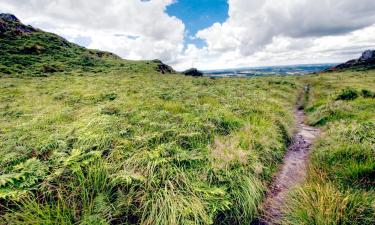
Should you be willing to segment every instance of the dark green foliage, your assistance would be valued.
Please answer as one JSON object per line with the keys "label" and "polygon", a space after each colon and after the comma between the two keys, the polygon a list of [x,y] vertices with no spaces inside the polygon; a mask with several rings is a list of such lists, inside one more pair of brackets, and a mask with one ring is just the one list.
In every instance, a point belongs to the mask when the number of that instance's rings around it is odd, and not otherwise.
{"label": "dark green foliage", "polygon": [[357,98],[358,96],[359,98],[359,94],[357,90],[352,88],[347,88],[343,90],[342,90],[341,94],[338,95],[336,99],[337,100],[353,100]]}
{"label": "dark green foliage", "polygon": [[365,98],[375,98],[375,93],[371,91],[366,89],[362,89],[361,91],[361,95]]}

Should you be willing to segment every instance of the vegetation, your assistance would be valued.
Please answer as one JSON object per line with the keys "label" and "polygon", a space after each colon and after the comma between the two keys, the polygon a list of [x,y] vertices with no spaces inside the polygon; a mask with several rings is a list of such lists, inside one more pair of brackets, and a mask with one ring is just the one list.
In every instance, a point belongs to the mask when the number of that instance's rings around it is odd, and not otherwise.
{"label": "vegetation", "polygon": [[375,107],[375,100],[372,93],[375,88],[375,71],[357,72],[346,71],[348,72],[324,74],[303,78],[304,82],[309,83],[311,88],[306,109],[309,123],[321,127],[323,134],[314,146],[310,160],[308,180],[291,195],[285,211],[286,215],[282,224],[375,224]]}
{"label": "vegetation", "polygon": [[2,218],[4,223],[37,224],[107,223],[144,224],[182,224],[243,223],[255,217],[266,186],[282,157],[294,126],[292,111],[300,88],[293,77],[281,83],[286,78],[226,79],[192,78],[179,75],[161,75],[155,72],[121,72],[115,71],[102,76],[87,72],[80,76],[56,72],[54,76],[39,78],[1,78],[0,99],[1,116],[0,155],[0,194],[4,214]]}

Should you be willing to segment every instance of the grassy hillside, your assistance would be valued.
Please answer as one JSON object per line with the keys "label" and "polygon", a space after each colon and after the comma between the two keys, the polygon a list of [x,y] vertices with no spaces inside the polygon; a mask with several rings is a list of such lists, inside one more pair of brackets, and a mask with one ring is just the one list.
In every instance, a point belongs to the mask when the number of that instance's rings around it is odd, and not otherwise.
{"label": "grassy hillside", "polygon": [[58,72],[64,72],[63,74],[78,74],[82,72],[105,73],[116,70],[123,70],[136,72],[139,71],[151,71],[156,69],[161,62],[155,61],[134,61],[124,60],[111,53],[95,50],[87,49],[72,43],[57,35],[40,30],[23,24],[16,18],[11,19],[0,16],[0,45],[1,49],[0,60],[0,76],[48,76]]}
{"label": "grassy hillside", "polygon": [[310,85],[311,90],[307,100],[306,109],[308,116],[308,122],[312,125],[319,126],[323,131],[322,136],[314,146],[309,167],[309,177],[305,184],[296,190],[290,198],[283,224],[375,224],[375,218],[375,84],[375,71],[354,72],[349,71],[340,73],[328,73],[305,78],[302,81]]}

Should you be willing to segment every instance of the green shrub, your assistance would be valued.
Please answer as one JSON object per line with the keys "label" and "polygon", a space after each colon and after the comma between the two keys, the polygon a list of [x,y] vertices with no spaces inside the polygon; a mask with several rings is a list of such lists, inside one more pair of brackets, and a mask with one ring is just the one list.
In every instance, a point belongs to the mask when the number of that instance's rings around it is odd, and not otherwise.
{"label": "green shrub", "polygon": [[359,95],[358,91],[352,88],[348,88],[343,90],[342,90],[341,94],[338,95],[336,99],[337,100],[353,100],[360,96]]}
{"label": "green shrub", "polygon": [[362,89],[361,91],[361,95],[365,98],[375,98],[375,93],[371,91],[366,89]]}

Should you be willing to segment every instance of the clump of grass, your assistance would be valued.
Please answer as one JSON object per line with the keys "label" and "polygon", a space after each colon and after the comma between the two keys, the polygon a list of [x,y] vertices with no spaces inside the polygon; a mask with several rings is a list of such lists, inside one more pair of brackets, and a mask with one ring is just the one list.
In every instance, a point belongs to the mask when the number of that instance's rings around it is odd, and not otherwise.
{"label": "clump of grass", "polygon": [[342,92],[337,96],[336,100],[352,100],[356,99],[359,95],[358,91],[356,89],[350,88],[349,88],[342,90]]}
{"label": "clump of grass", "polygon": [[334,224],[359,224],[357,225],[373,224],[375,220],[373,216],[375,212],[372,206],[372,199],[367,195],[362,193],[346,191],[347,192],[341,192],[335,188],[335,186],[329,183],[324,184],[307,184],[295,190],[289,198],[290,199],[284,210],[284,217],[281,222],[281,224],[288,225],[311,224],[319,225]]}

